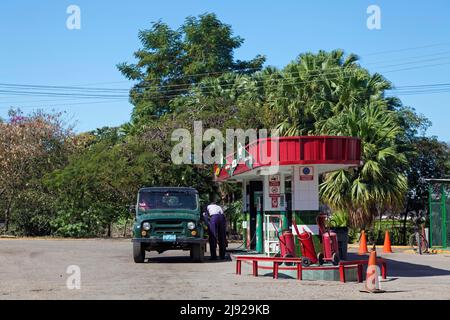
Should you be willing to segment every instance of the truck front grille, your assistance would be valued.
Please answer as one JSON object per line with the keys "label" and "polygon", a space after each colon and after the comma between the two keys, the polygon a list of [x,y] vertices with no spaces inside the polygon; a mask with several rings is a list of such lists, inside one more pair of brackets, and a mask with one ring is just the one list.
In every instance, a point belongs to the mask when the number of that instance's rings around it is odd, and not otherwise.
{"label": "truck front grille", "polygon": [[182,235],[184,234],[184,225],[183,221],[171,220],[167,221],[158,221],[154,226],[154,233],[157,235],[171,234]]}

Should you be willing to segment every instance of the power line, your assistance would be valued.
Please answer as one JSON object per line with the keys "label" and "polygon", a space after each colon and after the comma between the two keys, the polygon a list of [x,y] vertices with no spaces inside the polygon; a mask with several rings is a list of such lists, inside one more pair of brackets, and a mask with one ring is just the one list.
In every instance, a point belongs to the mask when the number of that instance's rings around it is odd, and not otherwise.
{"label": "power line", "polygon": [[[441,43],[438,43],[427,45],[412,47],[383,51],[361,54],[357,55],[361,58],[360,61],[364,59],[363,56],[371,56],[387,54],[408,51],[421,49],[435,47],[450,45],[450,42],[445,42]],[[125,80],[123,81],[95,82],[74,85],[66,87],[85,88],[91,85],[116,84],[123,83],[128,83],[131,81],[137,81],[135,80]],[[184,78],[188,77],[190,78],[199,76],[204,75],[221,75],[229,73],[233,73],[233,70],[226,71],[221,71],[204,73],[200,73],[189,75],[185,75],[178,78]],[[260,68],[243,68],[237,70],[243,70],[247,71],[256,70],[260,70]],[[449,51],[437,53],[423,56],[432,56],[449,53]],[[377,62],[366,63],[369,64],[374,64],[383,63],[383,61],[375,61]],[[418,58],[422,56],[417,56],[415,57],[409,57],[412,58]],[[404,58],[400,58],[401,60],[408,59],[408,57]],[[102,90],[106,88],[93,88]],[[120,90],[130,90],[125,88]],[[266,67],[275,67],[270,65]],[[393,60],[399,60],[398,58]],[[59,85],[54,87],[60,87]],[[115,88],[111,90],[116,90]]]}
{"label": "power line", "polygon": [[[0,93],[6,93],[18,95],[31,95],[68,96],[84,98],[85,97],[90,98],[94,97],[101,98],[105,98],[128,97],[128,95],[97,94],[89,93],[80,93],[72,92],[68,93],[50,92],[26,91],[0,90]],[[25,88],[29,90],[33,90],[38,88],[43,90],[52,89],[61,89],[78,91],[83,90],[92,91],[99,90],[103,93],[107,91],[113,93],[120,91],[126,92],[130,89],[104,88],[89,88],[81,87],[59,86],[30,85],[10,84],[0,83],[1,86],[9,88]],[[320,70],[312,70],[319,76],[326,76],[340,74],[342,71],[347,72],[356,72],[360,70],[358,69],[347,68],[339,66],[328,69],[329,70],[337,70],[320,73]],[[161,85],[153,90],[148,90],[143,93],[147,94],[152,93],[163,95],[167,95],[171,93],[186,92],[188,88],[176,89],[172,89],[162,92],[158,90],[170,86],[168,85]],[[450,58],[450,56],[448,57],[422,60],[404,63],[382,66],[379,68],[386,68],[414,64],[422,62],[428,62]],[[385,73],[416,69],[420,68],[444,65],[450,63],[440,63],[431,65],[415,66],[410,68],[382,71]],[[284,78],[275,79],[271,78],[263,80],[253,80],[260,83],[276,81],[280,79],[289,80],[302,78],[300,76],[294,77],[288,77],[284,76]],[[200,89],[214,88],[218,85],[206,85],[200,82],[196,84]],[[227,84],[218,84],[222,88],[236,85],[236,83],[231,83]],[[294,84],[309,83],[313,81],[321,81],[321,79],[315,80],[306,80],[301,82],[297,82]],[[139,88],[148,88],[145,86],[140,86]]]}
{"label": "power line", "polygon": [[[84,102],[74,103],[67,103],[59,104],[45,105],[45,107],[52,107],[63,106],[82,105],[99,104],[114,103],[123,102],[123,100],[121,99],[107,99],[109,100],[97,101]],[[20,108],[39,108],[44,107],[41,105],[27,105],[23,106],[20,106]],[[0,109],[9,109],[9,107],[5,108],[6,107],[0,107]]]}
{"label": "power line", "polygon": [[[307,84],[317,82],[321,82],[325,80],[335,80],[339,78],[318,79],[299,81],[294,81],[297,79],[301,79],[301,77],[298,76],[294,77],[285,77],[273,79],[259,80],[254,80],[255,82],[260,84],[255,84],[254,88],[263,88],[265,83],[267,87],[273,84],[267,84],[266,83],[276,82],[272,85],[287,84],[292,85]],[[213,85],[202,85],[201,83],[197,85],[199,89],[206,93],[211,93],[211,90],[204,90],[204,89],[220,87],[221,89],[236,86],[236,83],[223,84]],[[450,64],[450,62],[446,63],[443,63],[428,65],[419,66],[408,68],[388,70],[382,73],[392,73],[401,71],[406,70],[410,70],[437,66]],[[339,75],[343,71],[350,73],[360,71],[357,69],[350,69],[340,68],[340,71],[320,73],[317,74],[317,76],[322,76]],[[170,94],[160,98],[166,98],[170,99],[179,96],[178,94]],[[170,93],[179,92],[182,90],[174,89],[164,93]],[[352,77],[353,75],[342,76],[342,79],[347,79]],[[149,94],[148,90],[145,94]]]}
{"label": "power line", "polygon": [[[450,83],[445,84],[430,84],[424,85],[404,86],[395,88],[387,91],[393,91],[391,94],[387,92],[388,95],[399,95],[397,96],[406,95],[418,94],[437,93],[441,93],[450,92]],[[83,102],[78,103],[76,102],[71,102],[56,104],[45,105],[45,107],[64,106],[80,105],[93,104],[113,102],[125,102],[126,99],[115,98],[106,100]],[[43,105],[26,105],[24,106],[20,106],[26,108],[43,107]],[[174,95],[174,97],[179,95]],[[172,97],[167,97],[169,99]],[[269,99],[265,99],[268,101]]]}
{"label": "power line", "polygon": [[[388,91],[396,91],[392,93],[387,93],[388,95],[405,96],[410,95],[425,94],[446,93],[450,93],[450,84],[435,84],[425,85],[407,86],[396,88]],[[98,101],[94,101],[74,103],[65,103],[57,104],[45,105],[45,107],[68,106],[79,105],[98,104],[102,104],[123,102],[123,99],[115,98],[117,99],[111,99]],[[36,108],[43,107],[42,105],[27,105],[23,106],[20,106],[20,108]],[[411,87],[420,88],[428,88],[424,90],[406,90]],[[275,99],[270,99],[266,98],[265,101],[269,102],[277,100]],[[440,85],[444,86],[444,88],[437,87]],[[0,109],[8,109],[3,107],[4,108],[0,107]]]}
{"label": "power line", "polygon": [[75,100],[73,99],[78,99],[76,101],[81,98],[69,98],[59,97],[61,98],[53,99],[34,100],[18,100],[20,101],[15,100],[11,101],[12,100],[2,101],[2,103],[8,103],[15,104],[28,103],[33,102],[31,103],[42,102],[56,102],[69,101],[73,101]]}
{"label": "power line", "polygon": [[84,94],[82,93],[78,94],[72,93],[56,92],[34,91],[26,91],[6,90],[0,90],[0,93],[6,93],[12,95],[24,95],[29,96],[33,95],[46,96],[58,96],[65,97],[70,96],[68,97],[87,98],[126,98],[129,96],[127,95],[116,95]]}
{"label": "power line", "polygon": [[0,83],[1,88],[2,87],[13,88],[21,88],[25,87],[31,89],[61,89],[71,91],[93,91],[108,92],[123,91],[127,91],[130,89],[124,88],[96,88],[88,87],[66,86],[61,86],[45,85],[23,84],[16,84]]}
{"label": "power line", "polygon": [[[56,100],[46,100],[11,102],[2,101],[5,103],[23,103],[72,101],[75,99],[103,99],[99,101],[79,102],[71,102],[49,105],[45,105],[46,107],[66,105],[76,105],[106,103],[111,102],[116,103],[129,98],[129,95],[118,95],[113,93],[121,92],[128,93],[130,89],[124,88],[110,88],[86,87],[92,85],[127,83],[131,81],[117,81],[113,82],[100,82],[90,83],[73,86],[26,85],[1,83],[0,87],[15,89],[16,90],[1,90],[0,94],[9,94],[19,96],[45,96],[59,98]],[[448,92],[447,84],[431,84],[427,85],[404,86],[391,89],[392,94],[403,95],[441,93]],[[370,53],[361,55],[363,62],[365,57],[379,55],[390,55],[390,54],[449,45],[449,42],[435,44]],[[446,65],[450,63],[439,63],[385,71],[382,73],[388,73]],[[231,72],[229,71],[202,73],[181,76],[179,79],[188,78],[193,78],[205,75],[222,75]],[[444,55],[450,53],[447,51],[442,52],[397,59],[388,59],[391,61],[429,57]],[[387,68],[395,66],[405,65],[447,59],[446,57],[435,59],[422,60],[384,66],[380,66],[380,68]],[[322,81],[321,79],[300,81],[292,81],[301,77],[290,77],[282,79],[292,85]],[[175,88],[185,86],[191,86],[192,82],[182,84],[160,85],[159,88]],[[167,95],[167,93],[172,93],[182,91],[186,89],[178,90],[173,89],[165,92],[165,98],[169,99],[180,96],[179,94]],[[216,87],[216,85],[207,86],[196,83],[200,86],[204,93],[208,93],[207,88]],[[373,65],[386,63],[386,61],[365,62],[365,65]],[[264,86],[265,82],[256,80],[255,89]],[[340,72],[334,72],[330,71],[319,75],[325,76],[335,75]],[[49,89],[69,91],[70,92],[44,92]],[[236,85],[232,83],[230,84],[218,84],[220,88]],[[240,71],[260,70],[258,68],[245,68]],[[279,79],[267,79],[267,82],[278,82]],[[138,86],[141,88],[152,88],[152,86]],[[20,91],[19,88],[26,88],[28,91]],[[336,69],[342,69],[342,67],[336,67]],[[33,106],[23,106],[26,107],[35,107]],[[33,91],[39,89],[41,91]]]}
{"label": "power line", "polygon": [[[444,86],[450,86],[450,83],[438,83],[434,84],[429,84],[411,85],[404,85],[396,88],[409,88],[426,87],[434,87],[439,86],[437,87]],[[395,90],[397,89],[392,89]]]}
{"label": "power line", "polygon": [[[0,90],[0,93],[5,93],[15,95],[26,95],[51,96],[68,97],[81,99],[90,98],[108,99],[125,98],[123,99],[130,97],[127,95],[96,94],[74,93],[50,92],[32,91],[2,90]],[[72,87],[64,86],[53,86],[31,85],[7,84],[2,84],[4,87],[5,85],[14,86],[18,88],[23,86],[26,87],[34,87],[43,89],[46,88],[68,88],[73,89]],[[256,88],[263,86],[265,82],[269,82],[281,80],[290,81],[301,78],[299,77],[291,77],[285,78],[269,79],[256,81]],[[384,73],[396,72],[406,70],[416,69],[436,66],[450,64],[450,63],[441,63],[439,64],[425,65],[408,68],[384,71]],[[296,84],[309,83],[323,81],[323,79],[314,79],[316,80],[295,81],[287,84],[295,85]],[[340,72],[337,71],[333,72],[326,72],[317,74],[322,76],[338,74]],[[341,71],[355,71],[358,69],[347,69],[340,67],[337,68]],[[226,84],[218,85],[222,88],[235,85],[235,82],[230,84]],[[168,99],[179,96],[179,94],[172,95],[167,95],[163,98]],[[199,86],[203,89],[211,87],[216,87],[215,85],[205,86],[200,83]],[[175,92],[179,90],[170,90],[165,93]],[[85,88],[79,87],[74,87],[78,90]],[[406,65],[404,63],[396,65]],[[275,83],[272,85],[276,85],[279,83]],[[395,66],[395,65],[390,65],[390,67]],[[71,104],[77,104],[76,102]],[[417,61],[412,63],[417,63]],[[349,76],[344,78],[351,77]]]}
{"label": "power line", "polygon": [[450,64],[450,62],[445,63],[435,64],[421,66],[408,68],[399,69],[387,71],[383,71],[383,73],[387,73],[403,71],[417,69],[421,69],[429,67],[433,67],[437,66],[448,65]]}
{"label": "power line", "polygon": [[[432,57],[437,56],[446,55],[450,54],[450,51],[443,51],[441,52],[429,54],[426,54],[411,56],[395,58],[390,58],[389,61],[404,61],[410,59],[417,59],[427,57]],[[386,60],[377,60],[379,61],[366,62],[364,63],[365,67],[367,65],[375,65],[386,62]],[[364,61],[362,60],[364,59],[360,60],[358,61]]]}
{"label": "power line", "polygon": [[363,56],[371,56],[384,54],[397,53],[407,51],[416,50],[420,49],[436,47],[441,46],[445,46],[450,45],[450,42],[442,42],[444,43],[439,43],[427,45],[420,46],[414,47],[404,48],[391,50],[375,52],[366,54],[361,55]]}
{"label": "power line", "polygon": [[442,60],[446,60],[450,58],[450,56],[445,56],[445,57],[430,59],[419,60],[410,62],[398,63],[400,64],[386,65],[379,67],[382,68],[386,68],[394,66],[399,66],[412,64],[424,62],[429,62]]}
{"label": "power line", "polygon": [[[58,90],[79,91],[93,91],[105,93],[112,92],[127,92],[131,89],[123,88],[98,88],[75,86],[63,86],[45,85],[23,84],[18,84],[0,83],[0,86],[10,88],[18,88],[39,89],[54,89]],[[391,67],[396,66],[406,65],[439,60],[443,60],[450,58],[450,56],[439,58],[422,60],[412,61],[398,64],[386,65],[378,67],[380,68],[387,68]],[[158,90],[161,89],[175,87],[185,87],[177,91],[185,91],[186,87],[197,84],[198,85],[200,83],[190,83],[161,85],[156,84]],[[203,75],[225,74],[232,72],[227,71],[225,72],[219,72],[201,73],[190,75],[186,75],[183,77],[193,77]],[[153,88],[153,86],[149,86],[141,85],[140,86],[138,82],[137,88],[142,89],[149,88]],[[340,66],[336,66],[327,70],[341,70],[344,68]],[[436,56],[436,53],[431,55],[417,56],[415,57],[418,58],[428,56]],[[259,68],[248,68],[245,70],[259,70]],[[384,63],[387,61],[379,61],[374,63],[377,64]],[[327,72],[322,75],[333,74],[336,72]],[[442,52],[437,55],[443,54],[450,53],[448,52]],[[176,91],[175,90],[167,90],[170,91]],[[401,49],[402,51],[407,49]]]}
{"label": "power line", "polygon": [[[437,90],[435,91],[427,91],[419,92],[421,91],[411,92],[404,92],[396,94],[394,95],[397,96],[404,96],[421,95],[445,93],[450,93],[450,90]],[[388,95],[391,96],[395,96],[393,95]]]}

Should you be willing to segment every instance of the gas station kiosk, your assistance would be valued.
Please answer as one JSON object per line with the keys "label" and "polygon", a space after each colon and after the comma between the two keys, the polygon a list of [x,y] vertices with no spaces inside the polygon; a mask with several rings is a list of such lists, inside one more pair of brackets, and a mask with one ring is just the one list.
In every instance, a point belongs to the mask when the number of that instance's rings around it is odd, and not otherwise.
{"label": "gas station kiosk", "polygon": [[[269,255],[277,251],[276,245],[278,241],[274,241],[274,224],[283,229],[290,228],[294,219],[299,229],[309,231],[315,238],[314,243],[318,244],[316,218],[319,213],[319,178],[321,174],[341,169],[348,169],[359,166],[361,161],[361,142],[359,138],[338,136],[294,136],[292,137],[276,137],[255,140],[244,147],[240,147],[237,152],[226,156],[222,164],[215,165],[214,172],[216,181],[221,182],[228,181],[242,184],[244,222],[243,227],[243,235],[246,248],[261,254],[265,253]],[[298,242],[296,246],[299,249]]]}

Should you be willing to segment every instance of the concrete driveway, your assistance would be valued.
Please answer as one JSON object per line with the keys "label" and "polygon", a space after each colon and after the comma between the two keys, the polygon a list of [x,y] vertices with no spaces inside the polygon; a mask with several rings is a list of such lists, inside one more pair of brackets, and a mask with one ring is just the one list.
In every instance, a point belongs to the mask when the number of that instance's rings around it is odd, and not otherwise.
{"label": "concrete driveway", "polygon": [[[149,261],[143,264],[134,264],[132,257],[132,246],[130,240],[53,240],[25,239],[23,240],[0,240],[0,299],[232,299],[371,299],[450,299],[450,255],[426,255],[420,256],[407,253],[395,253],[382,256],[388,259],[388,279],[381,282],[382,288],[388,292],[381,294],[369,294],[360,292],[364,285],[352,282],[345,283],[318,281],[299,281],[291,279],[282,279],[274,280],[270,277],[253,277],[244,271],[242,276],[235,276],[235,263],[228,261],[207,262],[200,264],[190,262],[189,252],[169,251],[159,255],[155,253],[147,254]],[[71,277],[80,271],[80,289],[69,289],[67,284],[69,278],[69,287],[76,287],[77,281]]]}

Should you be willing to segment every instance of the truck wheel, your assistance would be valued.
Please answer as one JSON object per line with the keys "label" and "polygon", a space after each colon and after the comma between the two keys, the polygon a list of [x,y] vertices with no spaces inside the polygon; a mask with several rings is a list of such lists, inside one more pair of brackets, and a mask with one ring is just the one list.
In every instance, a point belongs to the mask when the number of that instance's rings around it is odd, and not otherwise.
{"label": "truck wheel", "polygon": [[143,263],[145,259],[145,249],[142,243],[137,242],[133,242],[133,252],[134,262],[137,263]]}
{"label": "truck wheel", "polygon": [[191,257],[194,261],[195,262],[202,262],[204,261],[204,257],[205,249],[203,244],[199,244],[197,245],[193,245],[190,250]]}

